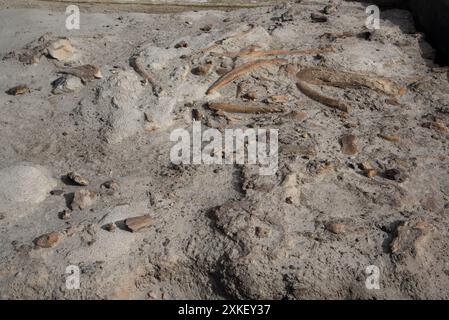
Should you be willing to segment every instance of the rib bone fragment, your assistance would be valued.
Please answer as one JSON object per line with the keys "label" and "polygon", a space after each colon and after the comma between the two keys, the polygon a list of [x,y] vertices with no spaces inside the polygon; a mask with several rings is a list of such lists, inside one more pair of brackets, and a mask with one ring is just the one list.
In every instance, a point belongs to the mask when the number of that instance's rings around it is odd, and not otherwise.
{"label": "rib bone fragment", "polygon": [[307,96],[313,100],[318,102],[329,107],[345,112],[349,112],[349,109],[347,105],[340,101],[336,99],[325,96],[311,88],[305,81],[302,81],[298,79],[297,86],[300,91]]}
{"label": "rib bone fragment", "polygon": [[206,94],[210,94],[215,92],[224,87],[231,82],[252,71],[253,70],[265,65],[278,64],[285,64],[289,61],[285,59],[272,59],[270,60],[259,60],[247,63],[240,66],[232,70],[218,79],[207,91]]}
{"label": "rib bone fragment", "polygon": [[299,55],[313,55],[331,52],[334,52],[334,48],[330,46],[323,48],[317,48],[301,50],[277,50],[257,51],[255,47],[251,47],[237,52],[211,53],[211,55],[216,56],[222,56],[234,58],[241,57],[262,57],[271,56],[292,55],[290,56]]}
{"label": "rib bone fragment", "polygon": [[385,94],[389,96],[402,96],[406,93],[406,89],[393,81],[384,77],[345,72],[335,70],[327,68],[308,68],[300,71],[297,75],[298,78],[311,84],[329,86],[341,88],[354,88],[365,87]]}
{"label": "rib bone fragment", "polygon": [[159,93],[161,89],[157,84],[153,77],[144,67],[140,56],[135,56],[130,59],[130,64],[137,73],[143,78],[144,78],[145,83],[150,83],[152,87],[155,94]]}
{"label": "rib bone fragment", "polygon": [[257,114],[266,113],[275,113],[284,112],[284,109],[281,108],[268,106],[268,107],[256,105],[243,105],[223,103],[212,103],[208,105],[210,109],[217,111],[232,113],[253,113]]}

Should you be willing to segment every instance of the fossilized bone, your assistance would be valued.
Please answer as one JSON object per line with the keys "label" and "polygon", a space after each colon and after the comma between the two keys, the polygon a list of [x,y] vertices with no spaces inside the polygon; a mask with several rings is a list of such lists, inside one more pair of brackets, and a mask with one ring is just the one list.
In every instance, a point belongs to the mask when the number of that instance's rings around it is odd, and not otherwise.
{"label": "fossilized bone", "polygon": [[144,78],[144,81],[150,83],[152,87],[153,91],[156,95],[161,92],[161,86],[157,84],[152,75],[147,71],[143,65],[140,55],[136,55],[130,58],[130,64],[137,73]]}
{"label": "fossilized bone", "polygon": [[406,92],[406,88],[389,79],[383,77],[339,71],[327,68],[306,68],[297,73],[297,86],[299,90],[312,99],[325,105],[345,112],[350,111],[346,104],[339,100],[324,96],[313,89],[307,84],[330,86],[340,88],[352,88],[365,87],[382,93],[392,97],[403,96]]}
{"label": "fossilized bone", "polygon": [[67,74],[69,74],[75,76],[79,78],[85,83],[93,80],[102,78],[101,70],[96,66],[89,64],[84,65],[75,67],[61,67],[57,64],[55,63],[59,68],[58,73]]}
{"label": "fossilized bone", "polygon": [[347,105],[340,101],[336,99],[325,96],[311,88],[306,82],[299,79],[298,78],[297,86],[300,91],[311,99],[329,107],[337,109],[344,112],[349,112],[349,108]]}
{"label": "fossilized bone", "polygon": [[403,96],[406,92],[406,88],[401,86],[393,81],[384,77],[339,71],[327,68],[308,68],[300,71],[297,75],[298,78],[311,84],[337,87],[340,88],[352,88],[365,87],[385,94],[389,96]]}
{"label": "fossilized bone", "polygon": [[259,60],[247,63],[244,64],[232,70],[218,79],[207,91],[206,94],[210,94],[215,92],[222,88],[231,82],[237,79],[255,69],[265,65],[278,64],[285,64],[289,61],[285,59],[272,59],[270,60]]}
{"label": "fossilized bone", "polygon": [[232,113],[253,113],[257,114],[266,113],[275,113],[284,112],[284,109],[278,107],[254,105],[243,105],[223,103],[211,103],[207,106],[211,109],[217,111]]}
{"label": "fossilized bone", "polygon": [[290,56],[299,55],[313,55],[325,53],[334,52],[334,48],[330,46],[322,48],[318,48],[299,50],[286,50],[282,49],[278,50],[273,50],[257,51],[253,45],[252,47],[236,52],[230,52],[218,53],[214,52],[210,55],[217,56],[222,56],[234,58],[241,57],[262,57],[271,56],[292,55]]}

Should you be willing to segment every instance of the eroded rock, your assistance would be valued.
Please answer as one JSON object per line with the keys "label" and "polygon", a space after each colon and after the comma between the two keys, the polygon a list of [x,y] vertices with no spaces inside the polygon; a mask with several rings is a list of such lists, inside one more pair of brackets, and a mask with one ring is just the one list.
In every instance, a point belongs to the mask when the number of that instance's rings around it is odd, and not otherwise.
{"label": "eroded rock", "polygon": [[336,222],[332,222],[328,224],[327,223],[326,228],[327,230],[335,234],[343,234],[347,232],[347,227],[345,224]]}
{"label": "eroded rock", "polygon": [[74,196],[71,205],[71,209],[74,210],[82,210],[89,207],[93,205],[97,199],[97,193],[93,191],[85,189],[75,191]]}
{"label": "eroded rock", "polygon": [[78,185],[83,186],[88,186],[89,184],[89,180],[78,173],[76,172],[69,172],[67,175],[67,176],[70,180]]}
{"label": "eroded rock", "polygon": [[154,220],[148,215],[143,215],[145,216],[141,216],[129,218],[125,220],[125,224],[132,232],[136,232],[153,224]]}
{"label": "eroded rock", "polygon": [[69,76],[64,76],[59,78],[52,82],[53,89],[52,92],[54,94],[59,94],[70,93],[75,92],[79,90],[84,86],[81,79],[77,77],[68,75]]}
{"label": "eroded rock", "polygon": [[202,76],[204,76],[208,75],[211,71],[213,67],[213,64],[211,63],[207,63],[202,65],[201,65],[191,70],[194,75]]}
{"label": "eroded rock", "polygon": [[428,239],[431,232],[431,227],[428,222],[421,218],[412,218],[412,219],[403,223],[397,228],[395,237],[390,246],[392,253],[398,255],[409,254],[413,256],[417,256],[422,251],[425,244]]}
{"label": "eroded rock", "polygon": [[47,49],[49,56],[50,56],[55,59],[60,61],[64,61],[68,60],[73,57],[75,50],[71,43],[68,39],[60,39],[51,43]]}
{"label": "eroded rock", "polygon": [[117,191],[120,187],[117,181],[113,180],[108,180],[102,184],[102,188],[104,188],[113,191]]}

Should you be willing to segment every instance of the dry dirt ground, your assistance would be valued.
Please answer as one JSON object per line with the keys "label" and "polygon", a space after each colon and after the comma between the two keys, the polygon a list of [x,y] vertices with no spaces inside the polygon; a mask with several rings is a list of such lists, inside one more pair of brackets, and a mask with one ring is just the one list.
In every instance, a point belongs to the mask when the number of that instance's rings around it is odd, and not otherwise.
{"label": "dry dirt ground", "polygon": [[[64,12],[43,9],[1,7],[0,20],[0,298],[73,299],[225,299],[229,298],[272,299],[449,299],[449,161],[448,157],[449,97],[448,71],[433,62],[435,53],[415,27],[410,12],[401,10],[382,11],[381,28],[373,33],[365,29],[365,5],[354,2],[340,2],[336,11],[327,15],[327,22],[312,21],[311,13],[319,13],[329,1],[305,2],[235,11],[192,11],[166,14],[81,12],[81,30],[66,31]],[[206,128],[263,128],[279,130],[279,170],[272,176],[260,176],[257,165],[173,165],[170,160],[170,134],[175,128],[192,128],[193,116]],[[332,51],[310,54],[278,56],[288,61],[251,70],[215,93],[207,96],[206,91],[220,76],[245,63],[277,56],[254,57],[250,54],[274,49],[299,50],[332,47]],[[60,37],[67,37],[76,52],[63,63],[45,55],[28,65],[24,59],[34,48],[43,49]],[[269,105],[285,110],[274,114],[237,114],[213,112],[207,105],[214,102]],[[88,64],[99,66],[103,78],[81,81],[75,76],[65,76],[54,91],[51,83],[60,78],[60,69]],[[148,214],[153,224],[135,233],[125,226],[124,219]],[[66,289],[66,267],[72,265],[80,267],[80,290]],[[129,64],[132,56],[138,56],[144,68],[154,76],[156,91]],[[379,269],[379,290],[366,289],[366,267],[373,265]],[[337,110],[319,101],[325,95],[349,107],[348,112]],[[321,80],[302,81],[295,72],[313,70],[322,74]],[[86,187],[77,185],[66,176],[73,170],[90,181]],[[72,204],[75,191],[85,202]],[[319,95],[312,100],[305,87]],[[234,57],[225,54],[247,49]],[[19,85],[25,85],[14,92],[8,90]]]}

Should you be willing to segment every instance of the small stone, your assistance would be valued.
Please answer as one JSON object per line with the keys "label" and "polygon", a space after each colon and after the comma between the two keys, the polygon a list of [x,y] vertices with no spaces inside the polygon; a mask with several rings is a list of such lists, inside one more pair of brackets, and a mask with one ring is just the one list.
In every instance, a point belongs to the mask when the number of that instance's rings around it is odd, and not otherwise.
{"label": "small stone", "polygon": [[384,175],[385,178],[391,180],[396,181],[400,183],[404,182],[406,180],[406,176],[400,169],[394,168],[392,169],[385,170]]}
{"label": "small stone", "polygon": [[54,94],[59,94],[70,93],[75,92],[79,90],[84,86],[81,79],[79,77],[73,76],[67,75],[69,76],[63,76],[59,78],[52,82],[53,89],[52,92]]}
{"label": "small stone", "polygon": [[60,39],[51,43],[47,49],[49,56],[50,56],[55,59],[60,61],[64,61],[70,59],[74,54],[75,50],[74,48],[68,39]]}
{"label": "small stone", "polygon": [[101,187],[104,188],[114,191],[117,191],[120,187],[117,181],[115,180],[109,180],[105,182],[104,182]]}
{"label": "small stone", "polygon": [[22,95],[30,92],[30,89],[25,85],[19,85],[14,87],[13,87],[7,90],[6,92],[7,94],[16,96],[18,95]]}
{"label": "small stone", "polygon": [[370,170],[374,169],[372,165],[368,162],[364,162],[359,165],[361,170],[367,171]]}
{"label": "small stone", "polygon": [[132,232],[136,232],[140,230],[153,224],[154,222],[152,218],[148,215],[143,215],[145,216],[141,216],[129,218],[124,221],[126,225]]}
{"label": "small stone", "polygon": [[342,149],[342,152],[347,155],[354,155],[358,153],[358,149],[356,144],[357,140],[356,136],[350,134],[348,135],[344,135],[342,136],[340,141]]}
{"label": "small stone", "polygon": [[257,99],[257,92],[253,91],[250,91],[246,93],[243,97],[243,98],[254,101],[255,100]]}
{"label": "small stone", "polygon": [[272,103],[287,103],[289,100],[289,96],[283,95],[276,95],[269,97],[267,100],[267,102]]}
{"label": "small stone", "polygon": [[405,254],[407,253],[415,256],[421,252],[425,243],[430,235],[431,229],[430,225],[426,221],[421,218],[412,218],[412,219],[403,223],[397,228],[396,235],[390,246],[392,254]]}
{"label": "small stone", "polygon": [[5,213],[0,213],[0,220],[1,220],[5,219],[6,215]]}
{"label": "small stone", "polygon": [[205,76],[209,74],[212,69],[213,65],[212,63],[207,63],[192,69],[192,73],[195,75],[200,76]]}
{"label": "small stone", "polygon": [[316,13],[312,13],[311,16],[312,21],[314,22],[323,23],[328,21],[328,18],[326,16]]}
{"label": "small stone", "polygon": [[148,299],[153,300],[158,300],[158,295],[157,297],[156,293],[150,291],[150,292],[147,293]]}
{"label": "small stone", "polygon": [[71,179],[70,180],[78,185],[83,186],[88,186],[89,184],[89,180],[85,178],[76,172],[70,172],[67,174],[67,178]]}
{"label": "small stone", "polygon": [[61,234],[58,232],[53,232],[46,234],[42,235],[36,239],[35,240],[34,242],[37,247],[44,248],[51,248],[55,246],[59,243],[62,238]]}
{"label": "small stone", "polygon": [[359,34],[358,35],[359,38],[369,41],[372,41],[374,38],[376,34],[375,30],[371,30],[373,31],[366,31]]}
{"label": "small stone", "polygon": [[186,48],[188,47],[188,43],[186,41],[182,41],[178,43],[175,45],[175,48],[179,49],[180,48]]}
{"label": "small stone", "polygon": [[93,205],[97,199],[97,195],[96,192],[90,190],[84,189],[75,192],[73,200],[71,204],[71,209],[74,210],[82,210]]}
{"label": "small stone", "polygon": [[50,190],[50,194],[55,196],[59,196],[63,194],[64,192],[64,190],[56,189],[51,191]]}
{"label": "small stone", "polygon": [[67,210],[64,210],[59,213],[59,218],[63,220],[69,220],[71,217],[71,212]]}
{"label": "small stone", "polygon": [[256,227],[255,228],[255,235],[260,238],[265,238],[269,236],[271,234],[271,230],[268,228],[266,228],[258,226]]}
{"label": "small stone", "polygon": [[328,15],[335,13],[337,10],[337,6],[336,6],[332,4],[325,6],[323,10],[323,14],[324,13]]}
{"label": "small stone", "polygon": [[365,172],[366,176],[369,178],[374,178],[378,174],[376,170],[374,169],[367,169]]}
{"label": "small stone", "polygon": [[326,227],[327,230],[335,234],[342,234],[346,233],[347,229],[347,227],[345,224],[333,222],[334,223],[329,223]]}
{"label": "small stone", "polygon": [[210,32],[212,28],[212,26],[210,25],[206,25],[200,28],[200,30],[204,32]]}
{"label": "small stone", "polygon": [[113,232],[115,231],[117,227],[115,223],[109,223],[105,225],[104,228],[105,230],[109,232]]}

